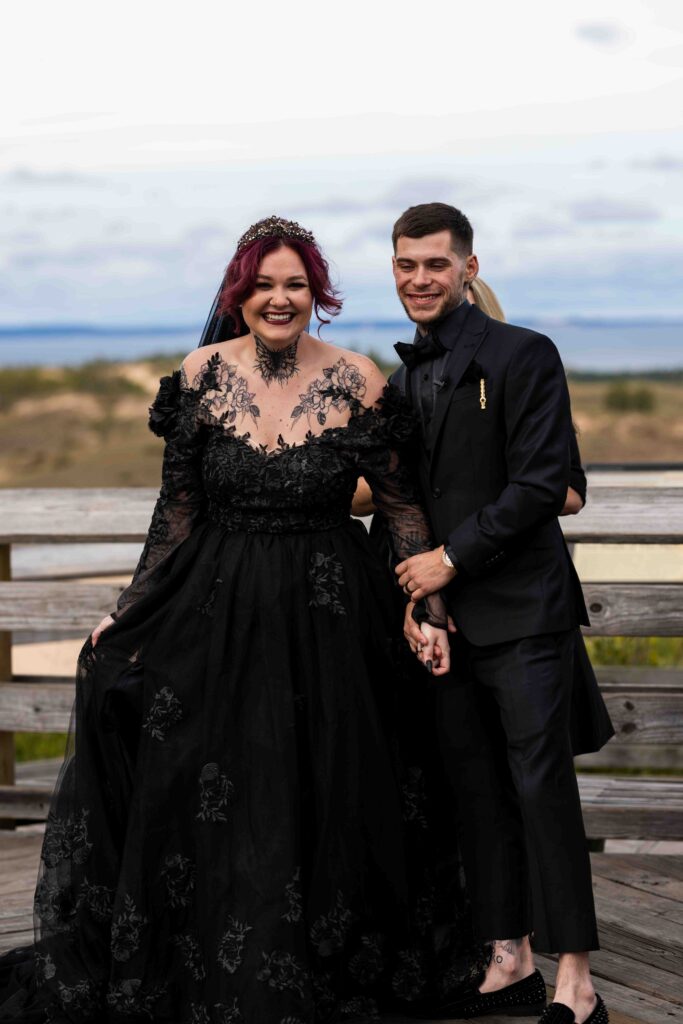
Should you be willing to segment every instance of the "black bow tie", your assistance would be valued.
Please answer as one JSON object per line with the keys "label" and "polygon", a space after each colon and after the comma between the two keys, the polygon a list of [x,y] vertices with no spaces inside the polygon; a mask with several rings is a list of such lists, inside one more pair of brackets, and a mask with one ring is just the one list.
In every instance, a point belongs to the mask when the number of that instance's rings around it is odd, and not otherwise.
{"label": "black bow tie", "polygon": [[395,343],[394,349],[409,371],[422,362],[435,359],[446,351],[436,336],[429,333],[411,344],[401,342]]}

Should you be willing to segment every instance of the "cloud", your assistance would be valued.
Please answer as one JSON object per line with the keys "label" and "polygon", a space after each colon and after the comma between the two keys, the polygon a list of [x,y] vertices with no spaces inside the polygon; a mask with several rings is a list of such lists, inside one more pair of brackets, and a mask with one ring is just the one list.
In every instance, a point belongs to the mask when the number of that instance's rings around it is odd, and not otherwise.
{"label": "cloud", "polygon": [[433,177],[416,177],[405,179],[396,183],[379,199],[380,206],[401,212],[405,207],[431,202],[448,202],[452,200],[458,188],[457,184],[453,179]]}
{"label": "cloud", "polygon": [[513,237],[520,239],[548,239],[567,235],[573,233],[573,227],[568,224],[544,218],[532,216],[521,221],[514,227],[512,233]]}
{"label": "cloud", "polygon": [[107,187],[108,183],[103,179],[70,171],[50,172],[39,172],[26,167],[19,167],[5,173],[5,182],[12,185],[35,187],[47,186],[52,187],[91,187],[96,188]]}
{"label": "cloud", "polygon": [[622,26],[615,22],[601,21],[603,22],[585,22],[577,25],[575,31],[577,37],[581,40],[601,48],[613,49],[625,43],[628,39],[628,35]]}
{"label": "cloud", "polygon": [[513,191],[509,186],[499,183],[444,177],[416,176],[400,179],[378,195],[362,198],[339,195],[326,197],[318,201],[291,205],[287,208],[292,216],[314,216],[345,217],[385,210],[389,211],[394,219],[408,207],[430,202],[446,202],[462,207],[481,200],[491,200],[507,194]]}
{"label": "cloud", "polygon": [[77,112],[26,118],[22,119],[21,124],[28,126],[35,126],[57,124],[69,124],[78,121],[98,119],[109,116],[113,113],[101,111],[99,112]]}
{"label": "cloud", "polygon": [[393,220],[388,219],[365,224],[347,237],[343,241],[338,247],[339,251],[347,252],[363,248],[369,243],[374,243],[378,242],[386,246],[388,252],[391,246],[391,239],[393,224]]}
{"label": "cloud", "polygon": [[332,217],[364,212],[376,206],[373,202],[366,200],[359,200],[347,197],[340,197],[330,196],[319,201],[308,203],[289,205],[287,210],[295,216],[314,215],[332,216]]}
{"label": "cloud", "polygon": [[650,222],[660,219],[661,215],[660,211],[650,204],[642,201],[597,196],[578,201],[568,206],[569,213],[576,221],[585,222],[617,223],[634,222]]}
{"label": "cloud", "polygon": [[631,161],[630,166],[636,169],[643,170],[650,170],[658,172],[678,172],[683,171],[683,157],[672,154],[663,153],[646,159],[640,159]]}

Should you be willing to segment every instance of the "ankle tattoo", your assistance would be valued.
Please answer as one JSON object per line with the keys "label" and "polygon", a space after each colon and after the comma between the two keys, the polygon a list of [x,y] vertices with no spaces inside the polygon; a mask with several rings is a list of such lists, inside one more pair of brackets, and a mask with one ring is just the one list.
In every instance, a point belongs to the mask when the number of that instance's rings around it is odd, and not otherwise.
{"label": "ankle tattoo", "polygon": [[516,957],[522,949],[524,942],[524,938],[515,938],[517,939],[495,940],[491,943],[492,949],[492,962],[498,965],[502,965],[508,957]]}

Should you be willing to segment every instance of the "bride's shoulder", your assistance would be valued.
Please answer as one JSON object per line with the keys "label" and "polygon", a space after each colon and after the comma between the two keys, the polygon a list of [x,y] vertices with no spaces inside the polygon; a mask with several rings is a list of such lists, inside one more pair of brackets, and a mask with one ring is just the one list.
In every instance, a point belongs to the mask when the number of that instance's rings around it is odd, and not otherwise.
{"label": "bride's shoulder", "polygon": [[386,377],[381,370],[371,358],[361,353],[335,345],[322,342],[317,342],[320,346],[319,355],[323,373],[327,376],[330,372],[335,375],[354,384],[354,389],[362,396],[363,404],[374,403],[384,389],[387,383]]}
{"label": "bride's shoulder", "polygon": [[221,342],[216,344],[201,347],[193,350],[184,357],[181,363],[179,373],[182,386],[188,388],[197,389],[201,383],[203,378],[206,374],[216,370],[223,366],[227,367],[230,362],[230,354],[225,347],[235,342]]}

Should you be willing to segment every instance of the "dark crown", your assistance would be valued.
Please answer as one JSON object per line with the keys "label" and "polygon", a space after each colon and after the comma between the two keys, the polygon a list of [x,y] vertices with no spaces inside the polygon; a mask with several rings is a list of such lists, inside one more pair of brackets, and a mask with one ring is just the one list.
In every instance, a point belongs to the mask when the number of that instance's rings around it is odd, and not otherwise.
{"label": "dark crown", "polygon": [[311,244],[316,244],[313,234],[294,221],[284,219],[273,215],[254,224],[242,235],[238,242],[236,252],[241,252],[247,245],[256,240],[268,237],[290,238],[299,240]]}

